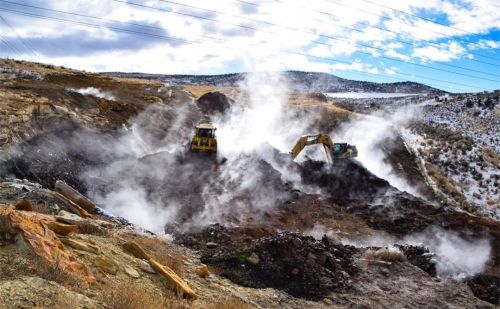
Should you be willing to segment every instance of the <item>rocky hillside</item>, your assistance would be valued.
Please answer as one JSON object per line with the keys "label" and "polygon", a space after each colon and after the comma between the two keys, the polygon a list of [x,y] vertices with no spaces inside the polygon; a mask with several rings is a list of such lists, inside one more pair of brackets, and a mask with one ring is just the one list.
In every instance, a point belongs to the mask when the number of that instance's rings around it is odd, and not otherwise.
{"label": "rocky hillside", "polygon": [[[415,196],[397,188],[396,184],[373,173],[360,159],[336,162],[333,168],[317,157],[313,147],[295,162],[279,147],[281,143],[293,143],[302,132],[337,132],[346,127],[355,130],[360,122],[371,118],[334,106],[322,94],[288,93],[274,94],[275,86],[252,92],[233,87],[164,84],[158,80],[104,75],[27,62],[4,60],[0,61],[0,307],[109,308],[373,308],[402,307],[493,308],[499,304],[500,221],[457,208],[453,203],[441,203],[441,197],[429,181],[429,169],[419,161],[419,152],[406,147],[398,133],[375,141],[382,157],[371,156],[371,161],[380,160],[415,190]],[[219,156],[214,160],[185,152],[195,124],[209,115],[218,126]]]}
{"label": "rocky hillside", "polygon": [[[442,93],[443,91],[422,84],[411,82],[383,83],[377,83],[351,80],[345,79],[326,73],[318,73],[294,71],[288,71],[283,73],[283,77],[288,81],[290,90],[297,92],[371,92],[394,93]],[[114,72],[106,74],[110,76],[140,78],[154,80],[160,80],[172,84],[208,85],[222,87],[236,87],[245,79],[246,73],[239,73],[219,75],[166,75],[135,73],[125,73]]]}

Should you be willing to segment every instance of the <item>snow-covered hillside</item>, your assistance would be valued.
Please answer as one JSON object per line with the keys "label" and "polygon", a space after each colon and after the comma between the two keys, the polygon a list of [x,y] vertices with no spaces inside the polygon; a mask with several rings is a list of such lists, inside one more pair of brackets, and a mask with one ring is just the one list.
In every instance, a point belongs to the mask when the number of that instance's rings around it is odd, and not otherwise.
{"label": "snow-covered hillside", "polygon": [[485,214],[500,219],[500,115],[499,92],[470,95],[450,95],[431,104],[425,102],[421,104],[421,118],[408,129],[402,132],[403,137],[407,143],[421,159],[421,167],[427,175],[432,186],[447,200],[473,212]]}

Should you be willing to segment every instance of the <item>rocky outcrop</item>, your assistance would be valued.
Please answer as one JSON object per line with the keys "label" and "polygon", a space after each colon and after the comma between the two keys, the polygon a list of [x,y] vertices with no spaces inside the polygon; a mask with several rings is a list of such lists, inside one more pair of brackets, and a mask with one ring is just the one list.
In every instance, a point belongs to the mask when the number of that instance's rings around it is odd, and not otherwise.
{"label": "rocky outcrop", "polygon": [[85,282],[90,283],[96,280],[86,265],[80,262],[68,251],[55,233],[47,227],[49,223],[55,221],[54,217],[33,212],[20,211],[10,208],[0,208],[0,230],[4,235],[20,244],[25,245],[39,258],[46,264],[51,267],[57,268],[68,275],[79,279]]}

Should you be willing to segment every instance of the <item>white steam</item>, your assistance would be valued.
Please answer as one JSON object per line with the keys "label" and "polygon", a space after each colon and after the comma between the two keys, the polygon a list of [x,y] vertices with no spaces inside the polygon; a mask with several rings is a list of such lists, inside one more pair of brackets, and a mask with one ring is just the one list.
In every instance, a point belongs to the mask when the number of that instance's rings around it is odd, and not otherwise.
{"label": "white steam", "polygon": [[402,191],[406,191],[414,195],[419,196],[419,192],[403,178],[398,176],[391,165],[385,160],[386,156],[382,149],[382,144],[395,138],[399,129],[408,124],[418,113],[417,107],[404,107],[393,113],[376,113],[355,119],[343,125],[341,130],[332,132],[331,135],[337,140],[343,140],[356,146],[358,150],[358,155],[357,159],[371,172],[378,177],[386,180],[393,186]]}
{"label": "white steam", "polygon": [[415,245],[422,244],[437,256],[436,263],[437,273],[438,277],[451,277],[457,279],[463,279],[474,275],[483,271],[486,264],[490,258],[491,250],[490,242],[486,239],[467,240],[461,237],[456,233],[436,228],[431,228],[421,233],[411,235],[405,238],[406,243]]}
{"label": "white steam", "polygon": [[98,198],[99,203],[106,206],[106,210],[112,213],[113,215],[125,218],[131,222],[148,230],[158,233],[162,233],[165,227],[165,224],[175,218],[177,207],[165,207],[165,205],[155,203],[155,202],[148,199],[147,194],[142,188],[138,187],[132,190],[130,186],[126,186],[113,191],[103,197]]}
{"label": "white steam", "polygon": [[435,257],[437,276],[441,278],[447,278],[462,279],[470,277],[483,271],[487,262],[489,261],[491,253],[491,245],[488,239],[481,238],[471,239],[466,239],[455,232],[451,231],[446,231],[437,227],[430,227],[422,232],[408,235],[401,239],[395,237],[384,233],[356,239],[352,238],[348,239],[342,239],[342,243],[359,247],[390,247],[396,244],[422,246],[427,248]]}
{"label": "white steam", "polygon": [[115,100],[115,97],[109,92],[103,91],[97,88],[93,87],[88,87],[86,88],[81,88],[77,89],[73,88],[68,88],[67,90],[79,93],[83,95],[92,95],[96,97],[108,100]]}

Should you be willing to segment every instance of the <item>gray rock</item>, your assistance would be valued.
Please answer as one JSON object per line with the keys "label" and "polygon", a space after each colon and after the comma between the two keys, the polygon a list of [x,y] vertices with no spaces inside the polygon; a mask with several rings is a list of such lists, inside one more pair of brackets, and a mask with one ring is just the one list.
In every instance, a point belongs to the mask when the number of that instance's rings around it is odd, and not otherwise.
{"label": "gray rock", "polygon": [[154,274],[157,272],[145,261],[141,261],[139,265],[139,268],[143,271],[147,273]]}
{"label": "gray rock", "polygon": [[217,244],[213,242],[207,242],[206,245],[207,248],[212,249],[217,247]]}
{"label": "gray rock", "polygon": [[248,262],[254,265],[255,265],[259,264],[260,260],[259,256],[254,252],[252,252],[252,254],[247,258]]}
{"label": "gray rock", "polygon": [[140,278],[140,275],[138,271],[133,268],[129,266],[125,266],[124,268],[124,272],[130,277],[135,279]]}

